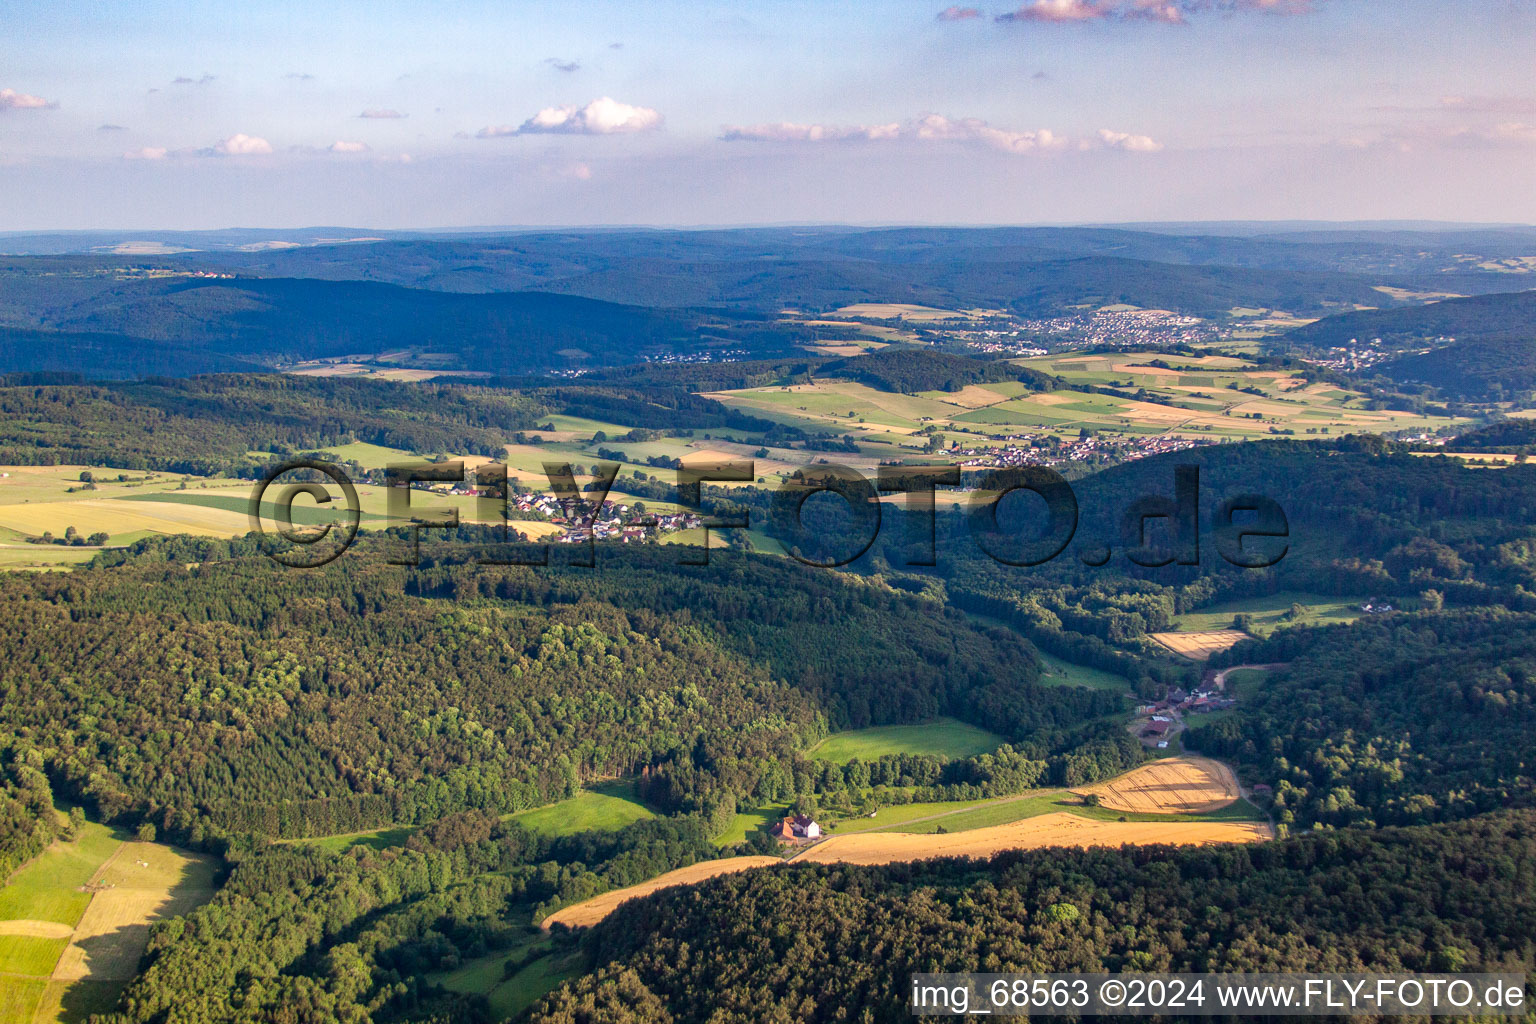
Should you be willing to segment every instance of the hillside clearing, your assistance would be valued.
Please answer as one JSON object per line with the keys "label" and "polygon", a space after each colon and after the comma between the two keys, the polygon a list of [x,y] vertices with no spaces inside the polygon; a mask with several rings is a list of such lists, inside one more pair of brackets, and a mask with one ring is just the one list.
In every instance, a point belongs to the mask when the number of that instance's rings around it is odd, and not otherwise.
{"label": "hillside clearing", "polygon": [[1238,783],[1230,768],[1209,758],[1189,756],[1162,759],[1139,767],[1111,781],[1080,789],[1081,794],[1098,794],[1102,807],[1131,812],[1187,814],[1210,813],[1232,804],[1241,796]]}
{"label": "hillside clearing", "polygon": [[992,751],[1002,744],[1002,737],[983,729],[949,718],[942,718],[920,725],[883,726],[838,733],[828,737],[810,750],[811,757],[843,765],[855,759],[872,760],[891,754],[927,755],[948,758],[962,758]]}
{"label": "hillside clearing", "polygon": [[1213,654],[1228,649],[1244,639],[1250,639],[1249,634],[1239,630],[1226,629],[1218,630],[1187,632],[1169,632],[1148,634],[1150,638],[1175,653],[1195,661],[1206,661]]}

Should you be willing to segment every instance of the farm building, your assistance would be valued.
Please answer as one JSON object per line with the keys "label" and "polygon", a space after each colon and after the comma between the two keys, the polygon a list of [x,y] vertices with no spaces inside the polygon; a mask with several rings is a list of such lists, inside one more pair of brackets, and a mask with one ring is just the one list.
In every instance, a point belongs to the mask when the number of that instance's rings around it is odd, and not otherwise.
{"label": "farm building", "polygon": [[770,831],[773,836],[789,841],[817,839],[821,837],[821,827],[810,816],[797,814],[785,818],[774,824]]}

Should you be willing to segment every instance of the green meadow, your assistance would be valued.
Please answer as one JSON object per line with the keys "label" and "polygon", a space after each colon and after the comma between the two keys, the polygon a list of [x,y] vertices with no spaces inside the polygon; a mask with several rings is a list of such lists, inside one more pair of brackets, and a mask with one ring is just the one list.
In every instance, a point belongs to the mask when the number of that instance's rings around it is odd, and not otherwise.
{"label": "green meadow", "polygon": [[916,754],[952,758],[962,758],[992,751],[1003,743],[1001,736],[948,717],[931,722],[919,725],[884,726],[838,733],[828,737],[810,751],[812,757],[841,764],[857,759],[872,760],[891,754]]}

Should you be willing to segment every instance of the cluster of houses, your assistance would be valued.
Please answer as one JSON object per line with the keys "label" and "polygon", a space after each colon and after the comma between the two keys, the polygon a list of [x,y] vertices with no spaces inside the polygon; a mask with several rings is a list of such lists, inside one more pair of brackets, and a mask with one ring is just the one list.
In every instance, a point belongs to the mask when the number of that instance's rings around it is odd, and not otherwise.
{"label": "cluster of houses", "polygon": [[957,452],[963,459],[962,466],[967,468],[1008,467],[1034,465],[1046,466],[1089,461],[1096,457],[1110,457],[1127,461],[1216,443],[1210,440],[1171,436],[1140,437],[1122,440],[1099,437],[1089,437],[1066,441],[1053,447],[1043,448],[1032,447],[1032,442],[1042,439],[1045,435],[1024,434],[992,439],[1006,442],[1001,445],[992,445],[963,448]]}
{"label": "cluster of houses", "polygon": [[[1165,749],[1168,745],[1167,737],[1175,730],[1181,714],[1202,714],[1236,707],[1237,699],[1211,684],[1209,688],[1205,684],[1191,693],[1179,688],[1173,689],[1162,701],[1138,707],[1137,714],[1147,716],[1147,721],[1140,731],[1141,738],[1152,743],[1159,749]],[[1214,673],[1208,673],[1208,678],[1214,677]]]}
{"label": "cluster of houses", "polygon": [[548,493],[526,493],[513,496],[509,505],[521,512],[538,515],[544,520],[566,528],[555,540],[560,543],[577,543],[589,540],[616,540],[626,543],[642,542],[652,535],[699,527],[702,523],[701,517],[690,512],[656,513],[622,502],[606,499],[595,509],[590,502],[571,497],[558,498]]}

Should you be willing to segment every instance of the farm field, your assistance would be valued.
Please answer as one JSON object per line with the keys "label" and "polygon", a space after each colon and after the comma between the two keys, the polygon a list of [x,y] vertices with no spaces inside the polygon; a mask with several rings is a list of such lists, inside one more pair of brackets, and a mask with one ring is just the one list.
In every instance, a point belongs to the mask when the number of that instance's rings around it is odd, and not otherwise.
{"label": "farm field", "polygon": [[571,927],[585,927],[600,921],[625,901],[676,885],[692,884],[725,874],[783,863],[780,858],[769,856],[746,856],[701,862],[684,868],[668,872],[641,884],[608,892],[558,911],[544,920],[543,925],[547,929],[556,923]]}
{"label": "farm field", "polygon": [[881,864],[950,856],[987,857],[1004,850],[1064,846],[1084,847],[1153,844],[1200,845],[1262,841],[1273,837],[1268,825],[1254,822],[1098,821],[1062,811],[1035,816],[1007,824],[955,832],[928,834],[877,832],[835,836],[810,848],[796,858],[794,862],[825,863]]}
{"label": "farm field", "polygon": [[1167,433],[1198,438],[1243,440],[1269,436],[1436,429],[1465,421],[1366,408],[1361,395],[1328,385],[1309,385],[1303,380],[1241,359],[1211,356],[1197,357],[1149,351],[1145,353],[1100,355],[1066,353],[1016,360],[1017,364],[1058,376],[1072,384],[1118,387],[1126,391],[1145,390],[1153,402],[1081,391],[1030,392],[1018,381],[972,385],[953,393],[938,391],[909,395],[888,393],[845,379],[821,379],[812,383],[711,392],[706,396],[768,419],[815,430],[836,430],[863,445],[881,445],[865,454],[911,453],[914,444],[903,441],[928,424],[939,427],[946,439],[966,443],[968,435],[1036,432],[1074,438],[1085,427],[1109,436],[1135,437]]}
{"label": "farm field", "polygon": [[720,847],[728,847],[744,841],[750,832],[765,829],[783,813],[783,808],[769,807],[739,808],[730,824],[722,834],[714,838],[713,842]]}
{"label": "farm field", "polygon": [[640,820],[654,817],[654,813],[639,800],[633,782],[598,783],[569,799],[554,804],[515,813],[508,818],[533,831],[554,836],[568,835],[591,830],[615,830]]}
{"label": "farm field", "polygon": [[1205,661],[1213,654],[1227,649],[1250,636],[1246,632],[1232,629],[1217,629],[1217,630],[1183,632],[1169,632],[1148,634],[1150,638],[1174,653],[1196,661]]}
{"label": "farm field", "polygon": [[109,1008],[137,968],[152,922],[188,911],[213,896],[213,860],[161,844],[125,841],[125,836],[101,825],[87,822],[77,840],[57,843],[14,873],[0,892],[0,1021],[73,1022]]}
{"label": "farm field", "polygon": [[1235,803],[1241,796],[1237,781],[1230,768],[1210,758],[1187,756],[1165,758],[1139,767],[1111,781],[1083,788],[1078,792],[1098,795],[1103,807],[1115,810],[1146,813],[1202,814],[1214,812]]}
{"label": "farm field", "polygon": [[213,897],[216,869],[214,859],[158,843],[126,842],[104,863],[91,882],[97,889],[75,929],[74,938],[52,974],[55,980],[127,981],[133,977],[148,940],[151,923],[186,913]]}
{"label": "farm field", "polygon": [[[1177,616],[1175,622],[1180,631],[1210,631],[1230,628],[1235,614],[1249,615],[1249,632],[1262,637],[1268,635],[1276,629],[1293,625],[1346,623],[1354,621],[1363,615],[1360,606],[1367,598],[1363,596],[1339,597],[1295,591],[1287,591],[1263,597],[1224,602]],[[1285,618],[1294,603],[1306,608],[1306,615],[1293,622]]]}
{"label": "farm field", "polygon": [[364,846],[377,851],[390,847],[402,845],[415,830],[415,825],[401,825],[315,838],[290,839],[276,840],[281,843],[299,843],[315,846],[332,853],[341,853],[355,846]]}
{"label": "farm field", "polygon": [[1130,690],[1130,682],[1123,677],[1110,672],[1066,661],[1041,651],[1039,655],[1042,665],[1041,682],[1051,685],[1080,686],[1128,694]]}
{"label": "farm field", "polygon": [[920,725],[886,726],[839,733],[829,736],[809,752],[812,757],[840,764],[856,759],[871,760],[890,754],[918,754],[952,758],[962,758],[992,751],[1002,744],[1001,736],[947,717]]}

